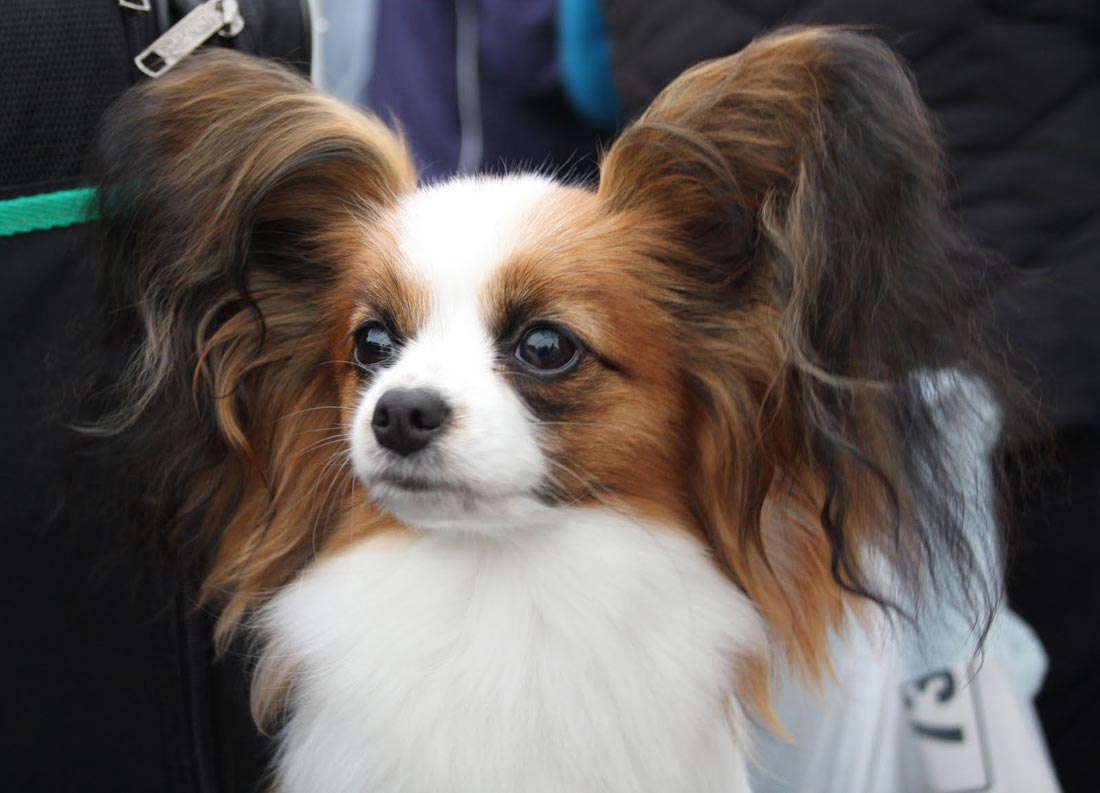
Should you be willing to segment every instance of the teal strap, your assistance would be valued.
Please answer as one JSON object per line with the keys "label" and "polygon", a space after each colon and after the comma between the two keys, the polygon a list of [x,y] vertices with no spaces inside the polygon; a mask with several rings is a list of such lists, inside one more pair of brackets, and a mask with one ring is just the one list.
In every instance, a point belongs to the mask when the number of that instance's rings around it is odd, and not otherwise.
{"label": "teal strap", "polygon": [[565,95],[576,111],[588,122],[604,132],[614,132],[621,127],[622,121],[612,79],[611,52],[612,43],[600,2],[596,0],[559,0],[557,19],[557,67]]}
{"label": "teal strap", "polygon": [[93,201],[95,193],[94,188],[80,188],[68,190],[27,196],[0,201],[0,238],[36,231],[69,226],[94,220],[96,213]]}

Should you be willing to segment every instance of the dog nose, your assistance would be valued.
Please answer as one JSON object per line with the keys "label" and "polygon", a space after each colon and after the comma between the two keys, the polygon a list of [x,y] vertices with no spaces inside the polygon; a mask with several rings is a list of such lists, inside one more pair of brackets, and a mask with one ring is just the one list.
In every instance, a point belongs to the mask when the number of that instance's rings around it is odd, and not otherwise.
{"label": "dog nose", "polygon": [[422,388],[411,389],[395,388],[384,393],[378,400],[372,418],[372,430],[379,444],[405,457],[425,447],[444,427],[451,413],[451,408],[438,392]]}

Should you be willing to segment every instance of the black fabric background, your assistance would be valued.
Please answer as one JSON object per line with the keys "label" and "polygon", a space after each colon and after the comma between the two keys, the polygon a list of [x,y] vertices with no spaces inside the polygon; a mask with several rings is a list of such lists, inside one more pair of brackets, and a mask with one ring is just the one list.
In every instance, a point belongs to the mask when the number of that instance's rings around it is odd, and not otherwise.
{"label": "black fabric background", "polygon": [[[251,724],[247,701],[247,662],[234,652],[215,662],[209,641],[210,619],[194,608],[196,572],[183,556],[170,550],[161,527],[149,524],[150,505],[136,500],[143,468],[159,461],[121,464],[104,446],[68,429],[68,421],[90,414],[83,385],[126,353],[125,339],[104,350],[98,346],[94,265],[88,227],[81,225],[0,239],[0,537],[0,681],[0,789],[26,793],[167,792],[235,793],[261,789],[269,748]],[[101,113],[136,76],[129,60],[157,35],[154,15],[120,10],[116,0],[2,0],[0,20],[0,199],[85,185],[86,155]],[[242,0],[247,30],[238,39],[213,42],[308,65],[310,33],[304,0]],[[170,0],[176,18],[195,0]]]}
{"label": "black fabric background", "polygon": [[87,440],[64,428],[73,406],[66,400],[86,371],[77,352],[87,348],[74,332],[87,327],[94,287],[83,226],[0,239],[0,351],[7,375],[0,396],[0,488],[0,549],[3,614],[3,678],[7,685],[0,711],[0,761],[4,769],[4,789],[27,791],[251,791],[262,774],[266,749],[247,720],[244,666],[233,656],[215,665],[208,640],[210,621],[193,609],[193,574],[151,536],[155,528],[141,523],[145,508],[127,495],[140,472],[116,468]]}

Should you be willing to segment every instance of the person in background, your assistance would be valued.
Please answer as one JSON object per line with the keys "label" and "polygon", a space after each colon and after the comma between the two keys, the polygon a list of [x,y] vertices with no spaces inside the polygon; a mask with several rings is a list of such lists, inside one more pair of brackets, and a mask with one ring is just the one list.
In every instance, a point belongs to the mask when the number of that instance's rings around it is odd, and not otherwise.
{"label": "person in background", "polygon": [[555,34],[557,3],[553,0],[420,0],[414,4],[399,0],[379,0],[375,52],[370,78],[358,100],[384,118],[396,120],[405,132],[424,179],[431,180],[457,173],[496,172],[509,169],[551,169],[583,179],[593,175],[602,134],[570,109],[562,89]]}

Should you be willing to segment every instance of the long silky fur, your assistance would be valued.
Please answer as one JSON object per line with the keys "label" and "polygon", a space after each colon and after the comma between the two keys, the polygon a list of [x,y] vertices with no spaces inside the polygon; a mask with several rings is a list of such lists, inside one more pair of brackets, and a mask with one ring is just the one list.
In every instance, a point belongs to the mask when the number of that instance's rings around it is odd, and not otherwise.
{"label": "long silky fur", "polygon": [[93,430],[106,434],[135,434],[155,472],[149,497],[162,503],[182,540],[196,544],[209,564],[203,599],[220,610],[219,638],[226,640],[246,611],[300,568],[315,550],[309,526],[323,533],[337,520],[349,473],[329,442],[342,434],[342,413],[318,407],[339,405],[324,319],[339,273],[318,248],[333,226],[370,215],[415,185],[415,175],[400,138],[378,122],[314,91],[308,83],[280,66],[218,50],[197,56],[165,78],[132,92],[107,115],[99,139],[102,284],[112,313],[139,317],[139,346],[121,380],[118,409],[102,418]]}
{"label": "long silky fur", "polygon": [[613,146],[603,164],[600,192],[613,210],[639,213],[638,227],[654,228],[651,253],[681,276],[665,284],[664,303],[690,328],[686,367],[695,388],[700,465],[693,510],[728,573],[755,599],[796,669],[820,668],[828,635],[845,617],[845,592],[914,617],[927,590],[961,604],[980,630],[1001,592],[982,549],[998,545],[966,536],[973,496],[954,474],[942,406],[921,399],[920,376],[951,368],[984,385],[954,394],[947,415],[980,421],[990,408],[983,401],[1012,387],[976,329],[976,312],[994,268],[961,234],[949,208],[938,135],[903,64],[876,38],[843,29],[790,29],[754,42],[740,54],[694,67],[669,86]]}

